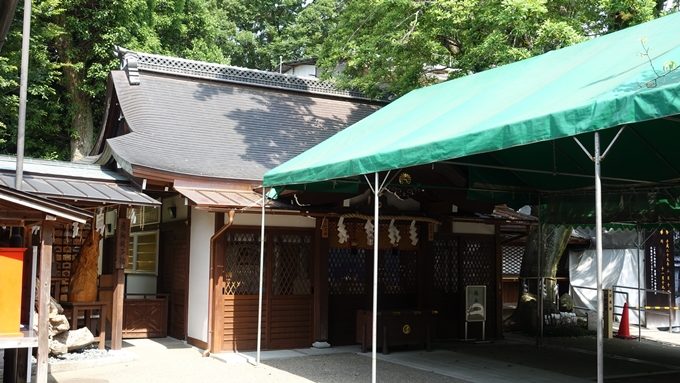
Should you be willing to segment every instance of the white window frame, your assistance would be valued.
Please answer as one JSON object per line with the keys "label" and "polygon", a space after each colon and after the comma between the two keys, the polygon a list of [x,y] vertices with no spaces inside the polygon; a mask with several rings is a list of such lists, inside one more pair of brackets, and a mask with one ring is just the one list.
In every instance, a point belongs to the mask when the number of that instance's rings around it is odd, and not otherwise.
{"label": "white window frame", "polygon": [[[132,240],[132,254],[128,254],[128,256],[132,256],[132,269],[125,268],[125,273],[128,274],[153,275],[158,275],[159,253],[159,248],[160,230],[152,230],[148,231],[142,231],[129,233]],[[144,235],[148,235],[150,234],[155,234],[156,238],[155,268],[155,271],[140,271],[136,270],[137,264],[137,251],[138,237]]]}

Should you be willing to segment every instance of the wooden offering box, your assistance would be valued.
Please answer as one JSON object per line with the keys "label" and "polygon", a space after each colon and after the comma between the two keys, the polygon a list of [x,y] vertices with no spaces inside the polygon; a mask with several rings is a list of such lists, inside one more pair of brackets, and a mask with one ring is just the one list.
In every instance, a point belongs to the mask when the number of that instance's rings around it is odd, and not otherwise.
{"label": "wooden offering box", "polygon": [[[437,313],[436,311],[402,310],[384,310],[377,313],[377,344],[382,350],[382,354],[388,354],[390,347],[399,346],[411,346],[422,347],[430,351],[431,332],[434,327],[434,319]],[[356,341],[361,344],[362,352],[366,352],[371,346],[372,335],[371,331],[372,327],[372,312],[365,310],[358,310],[356,320]]]}

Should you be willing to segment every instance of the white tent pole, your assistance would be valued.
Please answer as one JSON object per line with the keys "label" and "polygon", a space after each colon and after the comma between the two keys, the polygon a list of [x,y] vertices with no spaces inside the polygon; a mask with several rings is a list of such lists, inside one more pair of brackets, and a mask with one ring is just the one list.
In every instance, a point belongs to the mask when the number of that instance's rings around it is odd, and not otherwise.
{"label": "white tent pole", "polygon": [[638,304],[637,302],[638,310],[638,341],[641,342],[641,329],[642,325],[641,310],[641,279],[641,266],[640,251],[640,247],[643,246],[642,241],[643,236],[641,233],[640,225],[637,223],[636,228],[637,266],[637,289]]}
{"label": "white tent pole", "polygon": [[373,190],[374,194],[374,228],[373,275],[373,287],[372,330],[372,361],[371,382],[376,383],[376,365],[377,331],[377,322],[378,278],[378,257],[379,235],[379,194],[380,190],[379,177],[377,171],[374,175],[374,186]]}
{"label": "white tent pole", "polygon": [[261,346],[262,311],[263,297],[263,277],[264,261],[265,229],[265,214],[266,194],[266,190],[263,186],[262,191],[261,220],[260,257],[259,280],[258,314],[257,333],[257,342],[256,363],[258,366],[260,362]]}
{"label": "white tent pole", "polygon": [[596,223],[596,253],[597,287],[597,380],[598,383],[603,383],[603,328],[604,324],[603,309],[602,272],[602,190],[600,174],[601,157],[600,154],[600,141],[599,132],[594,132],[594,152],[595,174],[595,201]]}

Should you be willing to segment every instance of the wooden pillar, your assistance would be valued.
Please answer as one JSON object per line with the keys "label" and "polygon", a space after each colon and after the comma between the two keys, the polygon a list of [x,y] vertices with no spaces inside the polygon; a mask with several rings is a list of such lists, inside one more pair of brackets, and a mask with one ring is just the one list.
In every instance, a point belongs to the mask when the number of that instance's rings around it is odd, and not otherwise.
{"label": "wooden pillar", "polygon": [[38,294],[38,342],[37,365],[37,383],[46,383],[48,376],[48,356],[49,352],[48,335],[51,278],[52,256],[52,248],[54,237],[54,221],[46,220],[42,222],[41,234],[39,276],[40,274],[40,286]]}
{"label": "wooden pillar", "polygon": [[130,231],[130,222],[127,216],[127,207],[120,206],[118,212],[118,217],[115,236],[116,239],[113,278],[113,293],[111,335],[111,350],[120,350],[122,347],[123,310],[125,287],[125,276],[124,271],[127,260]]}
{"label": "wooden pillar", "polygon": [[[313,320],[314,328],[314,345],[323,347],[327,345],[328,339],[328,304],[329,296],[328,273],[328,255],[329,251],[328,228],[329,224],[327,218],[316,219],[316,224],[314,252],[315,252],[313,267],[314,273],[314,296],[313,294],[314,304]],[[326,220],[326,228],[322,227]],[[327,234],[324,237],[323,233]]]}
{"label": "wooden pillar", "polygon": [[417,227],[419,240],[417,246],[417,267],[418,309],[426,311],[432,310],[433,278],[433,266],[432,261],[433,257],[432,242],[428,240],[427,232],[428,228],[428,224],[419,224]]}
{"label": "wooden pillar", "polygon": [[[211,242],[211,263],[210,286],[209,327],[211,334],[209,337],[209,346],[210,352],[216,353],[222,351],[222,347],[224,336],[224,300],[222,294],[222,288],[224,281],[224,255],[225,249],[223,236],[216,240]],[[225,224],[225,213],[215,213],[215,232],[218,232]]]}
{"label": "wooden pillar", "polygon": [[499,224],[495,224],[495,250],[496,292],[496,339],[503,339],[503,305],[502,276],[503,272],[502,268],[503,260],[502,239],[500,233],[501,228]]}

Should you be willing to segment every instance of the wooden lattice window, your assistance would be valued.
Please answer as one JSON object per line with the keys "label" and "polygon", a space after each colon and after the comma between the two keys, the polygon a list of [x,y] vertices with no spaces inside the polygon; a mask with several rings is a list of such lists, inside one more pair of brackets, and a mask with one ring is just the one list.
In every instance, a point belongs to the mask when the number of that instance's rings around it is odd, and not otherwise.
{"label": "wooden lattice window", "polygon": [[412,251],[400,251],[394,247],[383,252],[379,256],[379,269],[378,276],[379,290],[384,294],[401,294],[414,291],[417,286],[416,280],[417,262],[416,256],[418,252]]}
{"label": "wooden lattice window", "polygon": [[160,221],[160,211],[161,209],[157,206],[144,206],[132,208],[135,212],[130,214],[135,220],[131,219],[131,227],[140,227],[142,228],[146,225],[158,224]]}
{"label": "wooden lattice window", "polygon": [[227,243],[225,253],[223,295],[254,295],[259,293],[259,267],[260,245],[260,237],[258,233],[238,232],[232,232],[225,235]]}
{"label": "wooden lattice window", "polygon": [[358,248],[331,248],[329,251],[329,291],[330,295],[361,295],[366,293],[366,250]]}
{"label": "wooden lattice window", "polygon": [[275,295],[302,295],[311,294],[310,265],[311,244],[312,240],[311,235],[307,234],[281,234],[274,236],[273,245],[274,245],[273,258],[273,291]]}
{"label": "wooden lattice window", "polygon": [[433,250],[433,285],[435,290],[447,293],[454,293],[458,291],[458,240],[453,238],[448,239],[436,239],[433,243],[432,252]]}
{"label": "wooden lattice window", "polygon": [[504,275],[519,275],[520,273],[522,261],[525,249],[525,247],[521,246],[502,246],[502,270]]}
{"label": "wooden lattice window", "polygon": [[495,281],[494,268],[495,257],[494,256],[494,245],[493,241],[489,240],[473,238],[461,238],[461,268],[460,272],[464,286],[471,285],[490,285]]}

